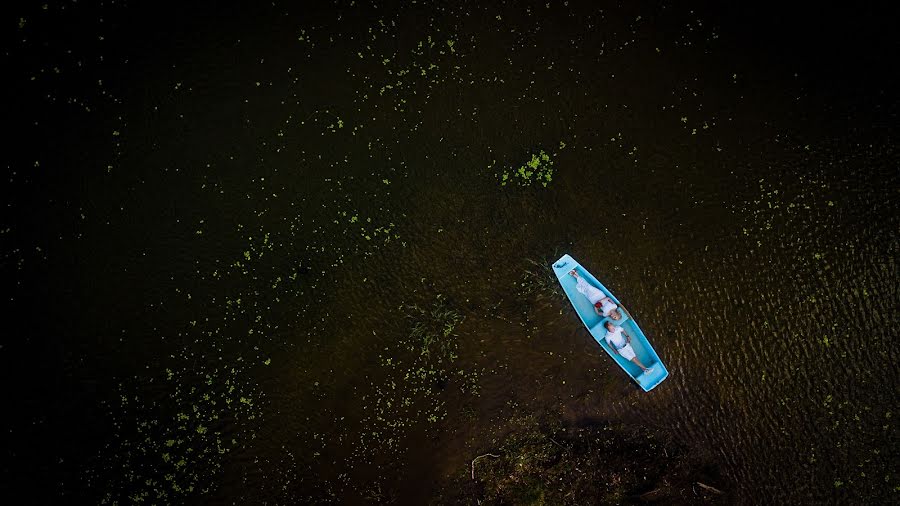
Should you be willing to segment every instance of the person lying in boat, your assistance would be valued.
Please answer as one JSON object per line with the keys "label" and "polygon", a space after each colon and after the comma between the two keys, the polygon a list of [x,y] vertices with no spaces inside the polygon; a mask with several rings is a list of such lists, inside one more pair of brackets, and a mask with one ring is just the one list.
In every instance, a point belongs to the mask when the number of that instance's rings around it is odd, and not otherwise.
{"label": "person lying in boat", "polygon": [[613,322],[607,321],[605,325],[607,330],[605,337],[606,341],[613,351],[627,360],[631,361],[640,367],[644,373],[652,372],[652,368],[648,368],[643,365],[636,356],[636,354],[631,345],[631,337],[625,331],[623,327],[616,326]]}
{"label": "person lying in boat", "polygon": [[601,317],[609,317],[614,320],[621,320],[622,318],[619,307],[611,298],[579,276],[575,269],[568,273],[577,279],[576,289],[581,293],[587,297],[594,307],[594,311]]}

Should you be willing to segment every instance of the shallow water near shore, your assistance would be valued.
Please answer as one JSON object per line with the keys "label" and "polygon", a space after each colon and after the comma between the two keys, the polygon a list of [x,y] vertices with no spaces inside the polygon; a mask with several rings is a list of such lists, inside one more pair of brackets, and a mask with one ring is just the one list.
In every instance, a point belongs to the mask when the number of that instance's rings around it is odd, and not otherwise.
{"label": "shallow water near shore", "polygon": [[[292,5],[191,7],[174,19],[145,7],[71,3],[23,8],[6,54],[22,104],[14,107],[6,207],[0,227],[11,334],[0,350],[15,416],[7,424],[4,490],[44,502],[425,504],[469,472],[475,457],[502,449],[525,416],[549,420],[554,427],[629,426],[693,452],[730,503],[887,503],[898,497],[897,363],[898,191],[895,78],[878,60],[897,43],[872,34],[858,44],[879,42],[865,56],[822,42],[835,56],[834,68],[799,33],[711,5],[551,3],[486,5],[427,2],[372,4],[339,1],[308,10]],[[671,373],[650,393],[642,392],[594,342],[557,286],[548,265],[568,252],[618,297],[636,319]],[[752,39],[750,22],[771,35],[763,44]]]}

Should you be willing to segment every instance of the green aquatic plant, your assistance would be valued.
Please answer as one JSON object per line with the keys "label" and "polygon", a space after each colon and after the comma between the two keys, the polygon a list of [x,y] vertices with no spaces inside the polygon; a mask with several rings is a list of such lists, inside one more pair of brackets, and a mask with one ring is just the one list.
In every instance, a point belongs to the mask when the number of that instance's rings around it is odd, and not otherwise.
{"label": "green aquatic plant", "polygon": [[420,355],[435,357],[439,360],[446,358],[450,360],[455,359],[455,341],[451,338],[457,325],[462,322],[463,318],[458,311],[448,306],[445,299],[439,294],[432,306],[424,309],[416,305],[408,306],[408,317],[413,321],[410,336],[413,343],[420,343]]}
{"label": "green aquatic plant", "polygon": [[522,278],[519,282],[518,291],[520,298],[530,298],[539,299],[548,298],[555,299],[559,301],[565,301],[567,298],[551,266],[552,262],[545,259],[527,259],[528,266],[524,270]]}
{"label": "green aquatic plant", "polygon": [[[515,181],[520,186],[529,186],[539,184],[546,188],[552,180],[554,170],[552,157],[542,149],[537,153],[532,153],[529,160],[517,168],[504,168],[502,173],[496,173],[502,187]],[[488,168],[494,167],[493,162]],[[560,147],[564,146],[563,142]]]}

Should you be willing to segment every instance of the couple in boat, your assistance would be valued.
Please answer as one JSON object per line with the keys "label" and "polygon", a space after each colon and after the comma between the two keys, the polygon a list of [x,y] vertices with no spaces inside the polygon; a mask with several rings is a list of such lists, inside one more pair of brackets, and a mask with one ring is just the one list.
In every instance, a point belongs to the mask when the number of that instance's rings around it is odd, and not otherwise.
{"label": "couple in boat", "polygon": [[574,269],[568,273],[577,280],[576,289],[581,293],[592,303],[594,310],[599,316],[611,318],[604,324],[607,330],[605,339],[611,349],[624,358],[631,361],[640,367],[644,373],[652,372],[652,368],[645,367],[639,360],[630,344],[632,338],[619,326],[613,322],[623,320],[622,310],[611,298],[579,276]]}

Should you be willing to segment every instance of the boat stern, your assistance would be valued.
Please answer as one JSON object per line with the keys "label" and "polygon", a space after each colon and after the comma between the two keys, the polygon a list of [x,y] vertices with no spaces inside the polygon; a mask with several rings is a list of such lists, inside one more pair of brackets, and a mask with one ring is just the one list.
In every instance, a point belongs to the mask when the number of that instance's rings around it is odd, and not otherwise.
{"label": "boat stern", "polygon": [[657,362],[648,367],[652,368],[649,373],[642,373],[635,378],[638,384],[642,387],[644,391],[650,391],[662,382],[669,375],[668,371],[661,362]]}

